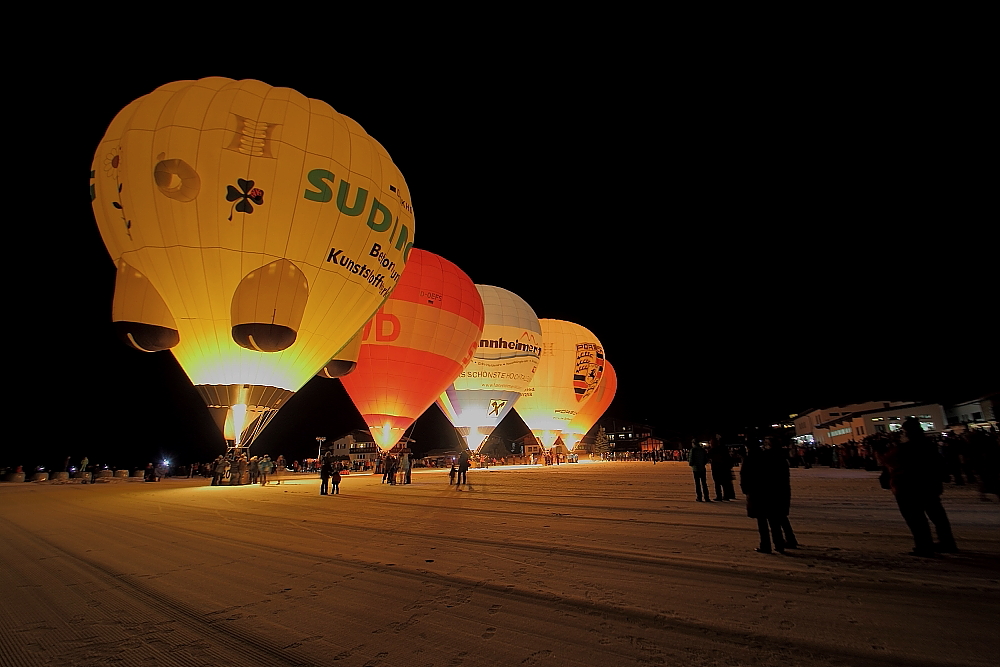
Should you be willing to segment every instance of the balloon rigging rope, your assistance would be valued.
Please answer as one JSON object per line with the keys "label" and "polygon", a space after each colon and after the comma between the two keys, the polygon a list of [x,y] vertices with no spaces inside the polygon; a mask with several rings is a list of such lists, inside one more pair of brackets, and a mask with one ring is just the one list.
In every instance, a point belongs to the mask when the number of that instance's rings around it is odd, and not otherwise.
{"label": "balloon rigging rope", "polygon": [[250,447],[258,436],[263,430],[277,411],[278,410],[270,410],[254,420],[254,425],[252,431],[246,439],[246,447]]}
{"label": "balloon rigging rope", "polygon": [[402,439],[399,441],[403,443],[405,448],[407,444],[403,441],[408,437],[407,435],[408,431],[411,435],[414,428],[417,420],[415,419],[404,433]]}

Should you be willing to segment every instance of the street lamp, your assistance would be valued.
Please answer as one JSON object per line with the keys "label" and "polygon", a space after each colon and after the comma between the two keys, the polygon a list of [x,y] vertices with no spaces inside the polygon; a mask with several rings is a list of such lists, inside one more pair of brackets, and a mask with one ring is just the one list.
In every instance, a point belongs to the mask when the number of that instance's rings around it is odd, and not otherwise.
{"label": "street lamp", "polygon": [[322,446],[326,439],[326,437],[317,437],[315,438],[318,443],[318,451],[317,460],[322,459]]}

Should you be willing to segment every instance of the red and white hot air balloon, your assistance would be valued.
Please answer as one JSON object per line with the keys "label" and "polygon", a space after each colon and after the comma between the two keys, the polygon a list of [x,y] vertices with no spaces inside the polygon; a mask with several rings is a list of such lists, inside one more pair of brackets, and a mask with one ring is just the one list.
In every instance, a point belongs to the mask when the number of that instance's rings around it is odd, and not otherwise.
{"label": "red and white hot air balloon", "polygon": [[384,450],[392,449],[408,428],[461,373],[477,349],[484,322],[483,301],[471,279],[456,265],[435,254],[415,248],[409,254],[406,271],[390,296],[361,333],[361,343],[355,370],[340,379],[355,405],[364,418],[377,444]]}

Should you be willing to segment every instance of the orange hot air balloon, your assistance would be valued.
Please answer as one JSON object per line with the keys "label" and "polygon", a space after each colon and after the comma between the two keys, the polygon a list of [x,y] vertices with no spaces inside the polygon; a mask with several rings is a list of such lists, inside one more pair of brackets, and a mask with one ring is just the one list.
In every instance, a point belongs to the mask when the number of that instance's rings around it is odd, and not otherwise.
{"label": "orange hot air balloon", "polygon": [[561,438],[568,450],[572,451],[576,446],[597,422],[612,403],[617,389],[617,377],[612,365],[605,358],[603,375],[594,394],[583,406],[569,424],[568,428],[563,430]]}
{"label": "orange hot air balloon", "polygon": [[361,343],[355,370],[340,379],[355,405],[364,418],[377,444],[384,450],[390,449],[411,425],[458,376],[476,351],[484,324],[483,301],[471,279],[456,265],[432,253],[414,248],[409,256],[406,270],[390,296],[361,333]]}
{"label": "orange hot air balloon", "polygon": [[515,409],[543,447],[550,450],[561,434],[598,388],[604,369],[604,353],[600,342],[594,334],[580,325],[560,320],[540,319],[542,335],[542,353],[531,386],[523,392],[516,405]]}

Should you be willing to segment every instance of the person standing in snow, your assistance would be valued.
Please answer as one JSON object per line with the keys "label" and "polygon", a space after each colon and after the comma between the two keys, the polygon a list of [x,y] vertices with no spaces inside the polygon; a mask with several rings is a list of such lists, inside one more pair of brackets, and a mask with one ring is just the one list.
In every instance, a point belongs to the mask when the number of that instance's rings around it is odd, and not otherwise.
{"label": "person standing in snow", "polygon": [[[912,534],[915,546],[910,555],[921,557],[933,557],[936,552],[952,553],[958,551],[949,521],[940,499],[943,489],[941,474],[943,461],[933,442],[926,437],[918,421],[911,417],[904,421],[899,439],[882,454],[880,462],[888,469],[890,487],[894,495],[900,512]],[[938,538],[938,544],[933,543],[928,517],[934,523]]]}
{"label": "person standing in snow", "polygon": [[328,495],[329,480],[333,473],[333,465],[329,454],[323,457],[320,472],[321,483],[320,488],[320,495]]}
{"label": "person standing in snow", "polygon": [[788,519],[791,491],[788,463],[772,437],[765,438],[767,449],[762,451],[757,444],[749,445],[747,457],[741,468],[741,489],[746,497],[747,515],[757,520],[761,546],[754,550],[761,553],[772,553],[772,538],[774,543],[774,549],[781,553],[787,548],[797,548],[797,544]]}
{"label": "person standing in snow", "polygon": [[279,455],[273,465],[272,471],[276,479],[276,484],[281,485],[281,477],[287,469],[285,459],[283,455]]}
{"label": "person standing in snow", "polygon": [[409,456],[409,452],[405,451],[400,455],[400,466],[402,473],[402,483],[407,485],[411,483],[411,477],[412,463]]}
{"label": "person standing in snow", "polygon": [[468,450],[464,450],[459,456],[458,467],[458,471],[456,483],[456,490],[458,490],[459,486],[463,484],[468,484],[467,479],[467,472],[470,467],[470,454]]}
{"label": "person standing in snow", "polygon": [[270,455],[264,455],[262,459],[259,461],[258,465],[260,472],[260,487],[268,484],[268,477],[272,472],[274,465],[269,456]]}
{"label": "person standing in snow", "polygon": [[220,485],[225,471],[225,461],[222,455],[219,455],[215,461],[212,467],[213,478],[211,484],[213,486]]}
{"label": "person standing in snow", "polygon": [[692,469],[697,497],[696,502],[711,502],[707,485],[707,477],[706,464],[708,460],[708,456],[706,452],[699,443],[695,441],[689,454],[688,459],[689,465]]}
{"label": "person standing in snow", "polygon": [[715,501],[729,501],[735,498],[735,492],[732,479],[733,475],[732,471],[733,463],[728,447],[722,444],[720,440],[717,438],[712,441],[711,449],[708,453],[712,466],[712,474],[716,496]]}

